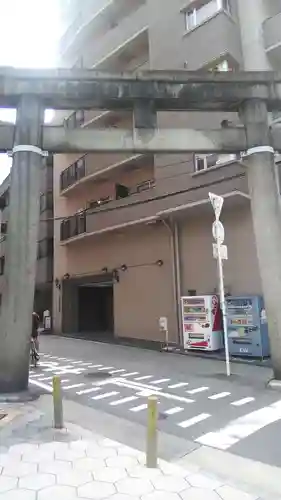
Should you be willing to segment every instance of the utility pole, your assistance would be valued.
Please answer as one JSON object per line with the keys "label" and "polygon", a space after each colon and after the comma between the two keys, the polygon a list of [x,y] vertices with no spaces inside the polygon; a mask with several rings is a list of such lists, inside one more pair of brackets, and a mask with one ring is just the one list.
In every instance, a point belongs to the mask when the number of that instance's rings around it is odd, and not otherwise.
{"label": "utility pole", "polygon": [[7,246],[4,276],[5,280],[5,291],[3,299],[0,329],[0,393],[14,393],[26,390],[28,385],[30,342],[37,258],[37,241],[39,221],[40,169],[42,163],[41,150],[42,140],[43,110],[39,98],[26,95],[21,98],[17,111],[17,117],[15,135],[15,146],[13,150],[13,163],[11,173],[10,198],[7,237]]}

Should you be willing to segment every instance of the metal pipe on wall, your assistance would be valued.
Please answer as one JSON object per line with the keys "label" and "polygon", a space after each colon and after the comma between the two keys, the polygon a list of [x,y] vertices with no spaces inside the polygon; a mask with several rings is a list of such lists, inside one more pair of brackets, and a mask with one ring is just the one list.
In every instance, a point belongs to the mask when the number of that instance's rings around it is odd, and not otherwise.
{"label": "metal pipe on wall", "polygon": [[181,310],[180,305],[181,289],[180,266],[179,242],[178,227],[177,223],[170,219],[168,221],[168,223],[165,219],[161,219],[163,223],[168,230],[170,234],[171,257],[172,265],[172,271],[173,291],[175,310],[176,320],[176,324],[178,335],[178,341],[180,345],[183,345],[183,340],[181,328]]}

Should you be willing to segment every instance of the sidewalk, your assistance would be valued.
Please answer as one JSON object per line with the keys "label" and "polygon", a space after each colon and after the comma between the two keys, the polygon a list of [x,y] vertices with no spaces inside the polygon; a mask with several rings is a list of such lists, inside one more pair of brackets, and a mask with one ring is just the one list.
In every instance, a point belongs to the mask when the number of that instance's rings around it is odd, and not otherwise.
{"label": "sidewalk", "polygon": [[50,414],[41,409],[47,404],[51,407],[52,401],[50,396],[44,396],[44,405],[40,401],[26,405],[3,405],[2,410],[9,415],[0,421],[0,500],[58,500],[93,499],[116,500],[249,500],[279,498],[268,495],[262,496],[257,492],[243,491],[232,484],[203,472],[198,465],[191,464],[187,467],[172,464],[160,459],[158,469],[146,469],[145,464],[145,457],[144,453],[92,432],[72,423],[66,423],[66,429],[62,431],[53,430]]}

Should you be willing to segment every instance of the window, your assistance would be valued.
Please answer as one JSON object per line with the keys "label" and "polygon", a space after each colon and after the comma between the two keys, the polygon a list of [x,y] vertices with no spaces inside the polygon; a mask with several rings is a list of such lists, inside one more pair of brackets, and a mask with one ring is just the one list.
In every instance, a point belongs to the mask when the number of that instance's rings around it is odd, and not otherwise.
{"label": "window", "polygon": [[47,191],[49,192],[43,193],[40,196],[40,213],[42,213],[47,210],[52,210],[53,208],[53,192],[51,191]]}
{"label": "window", "polygon": [[211,167],[222,165],[238,160],[239,160],[240,156],[239,154],[209,154],[207,155],[195,155],[195,172],[198,172],[206,170]]}
{"label": "window", "polygon": [[199,7],[191,8],[185,11],[185,25],[187,31],[188,31],[203,23],[208,19],[215,15],[218,11],[224,10],[229,13],[231,12],[230,7],[230,0],[210,0],[205,2]]}
{"label": "window", "polygon": [[39,259],[52,256],[53,254],[53,239],[51,238],[47,238],[49,239],[44,239],[38,242],[38,259]]}
{"label": "window", "polygon": [[131,195],[133,194],[140,193],[140,192],[152,189],[155,185],[155,181],[154,179],[150,179],[148,180],[143,182],[137,185],[130,189],[130,193]]}
{"label": "window", "polygon": [[0,259],[0,275],[4,275],[5,265],[5,258],[3,255]]}

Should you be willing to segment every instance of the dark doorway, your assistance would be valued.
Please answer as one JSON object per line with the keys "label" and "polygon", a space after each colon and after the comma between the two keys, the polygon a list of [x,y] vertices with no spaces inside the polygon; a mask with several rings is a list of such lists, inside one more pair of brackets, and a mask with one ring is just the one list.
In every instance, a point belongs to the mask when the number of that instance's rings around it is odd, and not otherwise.
{"label": "dark doorway", "polygon": [[114,324],[113,301],[113,285],[100,285],[97,284],[93,285],[85,285],[79,286],[78,295],[78,328],[80,333],[91,333],[96,338],[113,338],[114,334]]}

